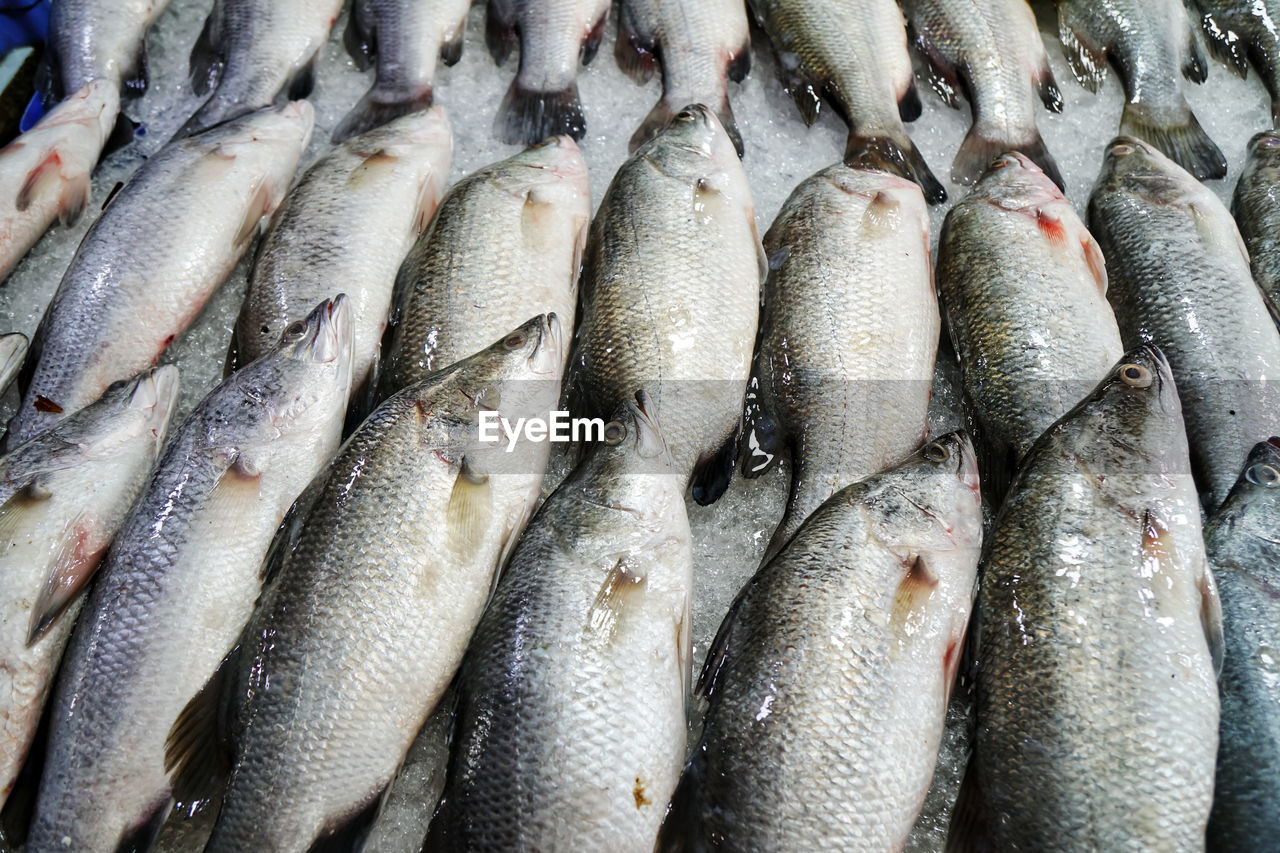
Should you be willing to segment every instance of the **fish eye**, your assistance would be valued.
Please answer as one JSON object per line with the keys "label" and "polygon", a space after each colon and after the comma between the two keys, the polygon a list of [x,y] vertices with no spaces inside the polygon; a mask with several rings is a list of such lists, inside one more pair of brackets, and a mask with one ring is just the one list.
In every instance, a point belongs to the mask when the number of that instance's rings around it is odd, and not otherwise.
{"label": "fish eye", "polygon": [[509,350],[514,350],[524,346],[528,339],[528,334],[521,330],[510,333],[503,341],[504,346]]}
{"label": "fish eye", "polygon": [[1246,473],[1246,479],[1253,484],[1266,487],[1275,487],[1280,484],[1280,470],[1269,464],[1261,463],[1251,466]]}
{"label": "fish eye", "polygon": [[607,424],[604,429],[604,440],[607,445],[611,446],[615,446],[621,443],[626,437],[626,428],[624,424],[618,421],[614,421]]}
{"label": "fish eye", "polygon": [[282,338],[285,343],[293,343],[302,339],[306,331],[306,324],[301,321],[295,321],[288,326],[285,330]]}
{"label": "fish eye", "polygon": [[1152,383],[1153,378],[1149,369],[1142,365],[1132,363],[1123,365],[1118,369],[1118,376],[1124,384],[1130,387],[1141,389],[1149,387]]}
{"label": "fish eye", "polygon": [[925,458],[934,463],[939,464],[948,460],[951,454],[949,449],[941,443],[933,442],[926,446],[923,451]]}
{"label": "fish eye", "polygon": [[1135,147],[1127,143],[1121,143],[1112,147],[1110,154],[1117,156],[1123,156],[1134,153]]}

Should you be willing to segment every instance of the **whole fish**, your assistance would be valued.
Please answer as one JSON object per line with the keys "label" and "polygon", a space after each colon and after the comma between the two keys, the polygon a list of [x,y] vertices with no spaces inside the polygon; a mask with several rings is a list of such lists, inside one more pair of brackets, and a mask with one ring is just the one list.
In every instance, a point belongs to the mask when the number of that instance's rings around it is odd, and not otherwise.
{"label": "whole fish", "polygon": [[741,157],[744,147],[729,103],[726,79],[742,81],[750,69],[750,37],[744,5],[736,0],[702,0],[696,4],[679,0],[624,0],[620,6],[615,54],[620,67],[639,82],[646,83],[660,64],[664,94],[630,140],[631,151],[660,131],[680,109],[689,104],[700,103],[713,108]]}
{"label": "whole fish", "polygon": [[795,101],[806,124],[815,123],[824,99],[849,126],[850,133],[844,159],[849,166],[859,165],[867,155],[892,165],[899,174],[920,184],[929,203],[945,202],[946,192],[912,142],[902,122],[917,119],[922,109],[916,88],[901,9],[893,0],[748,0],[758,21],[769,35],[778,56],[778,73],[783,86]]}
{"label": "whole fish", "polygon": [[[1059,189],[1026,155],[1013,153],[999,158],[968,195],[952,208],[944,222],[938,255],[937,278],[952,341],[962,366],[965,392],[973,405],[985,439],[996,455],[994,463],[1012,471],[1042,433],[1071,409],[1105,377],[1124,352],[1116,319],[1106,298],[1107,274],[1102,251]],[[984,482],[993,478],[984,470]]]}
{"label": "whole fish", "polygon": [[1090,849],[1201,851],[1212,794],[1218,723],[1215,665],[1222,660],[1222,614],[1204,552],[1197,494],[1188,470],[1187,445],[1172,371],[1156,346],[1132,349],[1099,386],[1034,444],[999,513],[984,558],[975,629],[977,722],[974,750],[953,817],[948,849],[1071,851]]}
{"label": "whole fish", "polygon": [[1147,341],[1157,344],[1169,359],[1183,403],[1195,474],[1213,509],[1225,498],[1251,444],[1280,432],[1280,333],[1269,314],[1267,300],[1251,278],[1247,255],[1232,218],[1216,195],[1147,143],[1124,137],[1113,142],[1089,204],[1089,224],[1106,257],[1110,283],[1108,294],[1127,348]]}
{"label": "whole fish", "polygon": [[918,186],[888,173],[854,170],[838,163],[807,179],[791,195],[763,241],[770,260],[761,329],[749,392],[744,472],[749,478],[763,474],[783,455],[791,457],[791,488],[786,510],[764,558],[776,554],[806,518],[835,492],[905,458],[922,442],[928,431],[928,412],[940,323],[931,270],[928,209]]}
{"label": "whole fish", "polygon": [[1181,0],[1058,0],[1060,38],[1077,81],[1092,93],[1098,90],[1106,76],[1108,60],[1120,75],[1126,96],[1119,133],[1149,141],[1199,180],[1225,177],[1228,165],[1221,151],[1201,127],[1182,93],[1179,74],[1199,84],[1207,78],[1207,70]]}
{"label": "whole fish", "polygon": [[1234,68],[1241,78],[1247,77],[1248,64],[1252,62],[1271,97],[1273,122],[1280,123],[1280,0],[1195,0],[1202,14],[1201,21],[1206,43],[1211,53]]}
{"label": "whole fish", "polygon": [[178,138],[197,133],[285,99],[296,100],[307,97],[313,88],[315,59],[343,5],[344,0],[216,0],[189,58],[191,83],[196,96],[211,95],[177,133]]}
{"label": "whole fish", "polygon": [[1258,134],[1249,141],[1247,161],[1237,183],[1233,199],[1232,212],[1247,249],[1253,275],[1258,285],[1274,304],[1280,304],[1280,133],[1269,129]]}
{"label": "whole fish", "polygon": [[545,502],[517,546],[472,641],[461,675],[449,777],[428,848],[462,851],[508,849],[630,851],[650,853],[686,753],[686,696],[690,673],[692,554],[681,476],[668,453],[651,405],[643,393],[606,430],[605,438]]}
{"label": "whole fish", "polygon": [[109,384],[152,365],[175,338],[184,331],[233,268],[258,230],[260,220],[275,209],[289,186],[297,162],[309,138],[315,112],[305,101],[260,111],[196,137],[174,142],[149,159],[118,193],[82,240],[34,336],[22,405],[10,424],[5,443],[9,449],[97,398]]}
{"label": "whole fish", "polygon": [[23,365],[28,349],[28,339],[21,333],[0,334],[0,393],[6,391],[15,378]]}
{"label": "whole fish", "polygon": [[33,740],[50,687],[80,605],[82,592],[144,483],[164,439],[176,397],[179,371],[166,365],[112,386],[100,399],[0,459],[0,643],[0,797],[0,808],[4,805]]}
{"label": "whole fish", "polygon": [[709,702],[701,738],[683,772],[656,849],[666,851],[749,850],[901,851],[933,776],[947,704],[969,618],[981,540],[981,502],[973,449],[964,433],[950,433],[929,444],[898,465],[840,490],[820,507],[779,554],[764,565],[738,594],[709,651],[698,690]]}
{"label": "whole fish", "polygon": [[1048,62],[1035,17],[1026,0],[903,0],[911,37],[930,70],[932,86],[948,106],[958,107],[960,96],[970,101],[974,123],[960,146],[952,168],[952,181],[973,184],[997,157],[1011,151],[1019,151],[1036,163],[1061,188],[1064,184],[1056,163],[1043,142],[1036,121],[1038,103],[1054,113],[1061,113],[1063,100]]}
{"label": "whole fish", "polygon": [[[368,417],[317,481],[315,502],[247,629],[232,671],[225,741],[233,745],[230,779],[207,851],[305,851],[330,837],[378,797],[455,673],[502,564],[531,513],[539,492],[550,444],[526,439],[489,445],[477,428],[477,417],[496,414],[513,424],[525,417],[547,418],[556,401],[564,358],[560,324],[552,314],[534,318],[487,349],[393,396]],[[195,704],[186,721],[199,729],[212,718]],[[206,775],[198,760],[206,751],[194,747],[191,773]],[[181,720],[173,738],[175,746],[186,741]]]}
{"label": "whole fish", "polygon": [[518,41],[520,46],[519,69],[504,98],[495,121],[495,134],[507,144],[533,144],[560,133],[580,140],[585,134],[586,126],[576,80],[577,67],[592,62],[603,35],[611,0],[488,0],[486,15],[486,43],[495,63],[502,65]]}
{"label": "whole fish", "polygon": [[355,0],[349,16],[344,42],[357,67],[365,71],[376,62],[376,78],[373,86],[333,131],[332,142],[340,142],[402,116],[431,106],[437,62],[452,66],[460,59],[470,0],[439,0],[432,2],[417,0]]}
{"label": "whole fish", "polygon": [[1280,528],[1280,439],[1273,438],[1254,447],[1243,472],[1222,508],[1208,521],[1205,534],[1208,557],[1221,597],[1225,638],[1223,667],[1219,683],[1221,706],[1215,791],[1207,836],[1210,851],[1265,850],[1274,845],[1280,824],[1280,678],[1276,678],[1280,645],[1280,543],[1275,532]]}
{"label": "whole fish", "polygon": [[166,815],[170,792],[165,737],[190,699],[198,693],[234,645],[257,600],[263,559],[288,508],[338,447],[351,377],[351,319],[344,297],[324,303],[282,335],[277,348],[225,380],[206,397],[182,424],[112,546],[62,668],[50,723],[50,746],[28,843],[31,853],[62,849],[116,851],[123,844],[149,844]]}
{"label": "whole fish", "polygon": [[390,342],[384,355],[381,394],[383,398],[485,347],[502,334],[536,313],[555,313],[567,329],[572,326],[576,306],[578,273],[591,212],[586,164],[576,144],[568,136],[557,136],[467,176],[448,190],[428,230],[414,246],[399,271]]}
{"label": "whole fish", "polygon": [[452,133],[443,111],[437,108],[398,119],[339,145],[310,168],[290,192],[271,223],[254,260],[245,300],[235,328],[235,359],[243,364],[269,351],[289,324],[303,317],[320,301],[344,292],[349,299],[354,331],[353,387],[363,388],[375,365],[399,266],[433,214],[446,184],[452,153]]}
{"label": "whole fish", "polygon": [[56,219],[68,226],[77,222],[90,201],[92,174],[116,120],[119,109],[119,93],[106,79],[92,81],[59,104],[34,126],[0,151],[0,282],[5,278]]}
{"label": "whole fish", "polygon": [[48,37],[39,84],[47,96],[46,101],[58,101],[76,93],[95,80],[106,80],[117,93],[123,91],[127,97],[139,97],[146,91],[148,83],[146,44],[147,31],[169,4],[169,0],[58,0],[49,4]]}
{"label": "whole fish", "polygon": [[731,141],[709,107],[694,105],[680,112],[660,134],[643,145],[618,169],[592,224],[582,273],[579,326],[567,384],[571,407],[577,414],[605,418],[629,401],[637,390],[647,390],[662,418],[664,437],[682,475],[694,481],[694,497],[701,503],[711,503],[725,491],[732,473],[759,310],[761,251],[749,186]]}

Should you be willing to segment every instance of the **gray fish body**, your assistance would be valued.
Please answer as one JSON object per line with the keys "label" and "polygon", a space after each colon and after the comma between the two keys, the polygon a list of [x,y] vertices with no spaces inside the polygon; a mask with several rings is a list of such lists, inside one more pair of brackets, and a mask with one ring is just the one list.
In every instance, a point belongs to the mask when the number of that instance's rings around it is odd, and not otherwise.
{"label": "gray fish body", "polygon": [[169,0],[60,0],[49,5],[49,69],[54,94],[59,100],[76,92],[95,79],[108,79],[117,90],[124,88],[132,95],[141,95],[147,87],[145,41],[148,29],[169,4]]}
{"label": "gray fish body", "polygon": [[690,673],[691,544],[680,476],[667,453],[659,428],[640,404],[618,420],[626,432],[617,446],[598,445],[540,509],[516,548],[473,639],[461,675],[450,775],[428,845],[432,850],[600,850],[650,853],[686,753],[685,700]]}
{"label": "gray fish body", "polygon": [[761,255],[749,187],[731,142],[708,107],[696,106],[681,112],[663,132],[640,148],[618,171],[593,221],[584,264],[579,328],[570,366],[569,393],[576,396],[579,412],[607,418],[642,388],[650,393],[676,466],[689,477],[698,463],[712,459],[737,433],[758,319]]}
{"label": "gray fish body", "polygon": [[442,111],[435,109],[402,118],[341,144],[310,168],[292,189],[269,227],[255,258],[244,303],[236,325],[236,358],[242,363],[256,359],[274,346],[285,326],[306,316],[316,304],[344,292],[350,301],[354,333],[353,386],[363,387],[375,365],[390,306],[397,269],[434,211],[446,184],[452,151],[451,129]]}
{"label": "gray fish body", "polygon": [[[48,610],[50,587],[79,591],[87,582],[145,482],[166,433],[177,392],[177,369],[166,365],[107,391],[99,400],[0,459],[0,651],[0,785],[0,808],[5,802],[35,736],[42,710],[81,603],[79,595],[56,603],[66,610]],[[56,616],[31,643],[33,630]]]}
{"label": "gray fish body", "polygon": [[758,476],[785,452],[792,459],[792,483],[786,511],[765,556],[776,554],[806,518],[835,492],[905,458],[927,435],[928,410],[940,323],[931,273],[927,205],[917,185],[885,172],[857,171],[837,163],[805,181],[792,193],[764,240],[770,263],[752,389],[744,461],[745,474]]}
{"label": "gray fish body", "polygon": [[1206,526],[1207,553],[1222,601],[1225,642],[1223,669],[1220,679],[1221,719],[1214,802],[1207,833],[1209,850],[1224,851],[1264,850],[1274,846],[1280,826],[1280,546],[1275,533],[1280,527],[1280,449],[1273,440],[1256,446],[1229,498]]}
{"label": "gray fish body", "polygon": [[1233,220],[1216,195],[1146,143],[1122,139],[1113,144],[1089,205],[1089,226],[1108,260],[1109,295],[1126,347],[1152,341],[1164,351],[1176,376],[1192,451],[1193,471],[1213,508],[1225,498],[1250,446],[1280,431],[1280,334],[1250,273],[1247,256]]}
{"label": "gray fish body", "polygon": [[700,689],[710,699],[702,737],[686,767],[661,833],[658,850],[901,851],[932,778],[950,689],[969,617],[981,540],[981,508],[973,449],[964,435],[953,432],[892,468],[842,489],[811,516],[782,551],[759,570],[738,595],[708,655]]}
{"label": "gray fish body", "polygon": [[1233,67],[1243,79],[1251,62],[1271,96],[1273,122],[1280,118],[1280,0],[1196,0],[1195,4],[1201,12],[1201,20],[1206,42],[1210,52]]}
{"label": "gray fish body", "polygon": [[44,315],[32,343],[31,372],[20,409],[10,423],[4,446],[12,447],[97,398],[109,384],[151,366],[177,335],[186,329],[247,248],[262,216],[271,213],[284,195],[311,130],[314,110],[304,101],[253,114],[202,135],[168,145],[146,163],[120,191],[84,237]]}
{"label": "gray fish body", "polygon": [[953,820],[949,849],[972,849],[985,824],[986,842],[999,850],[1076,851],[1083,849],[1201,851],[1212,793],[1218,722],[1215,660],[1221,660],[1221,613],[1205,558],[1197,496],[1187,465],[1187,449],[1177,392],[1167,363],[1154,347],[1131,350],[1108,378],[1034,445],[1013,485],[990,534],[977,610],[977,723],[974,752]]}
{"label": "gray fish body", "polygon": [[229,377],[198,406],[178,430],[138,503],[122,526],[95,587],[61,673],[52,716],[50,746],[28,847],[33,852],[64,849],[113,851],[168,803],[170,790],[165,754],[167,735],[187,702],[201,690],[238,638],[258,596],[262,561],[286,511],[338,445],[351,377],[351,324],[344,300],[320,305],[305,322],[292,327],[275,350]]}
{"label": "gray fish body", "polygon": [[449,189],[429,227],[409,253],[399,271],[392,337],[383,361],[381,391],[385,397],[488,346],[501,335],[537,313],[555,313],[569,329],[576,309],[578,274],[591,212],[586,164],[572,139],[561,135],[465,177]]}
{"label": "gray fish body", "polygon": [[1232,211],[1247,249],[1254,278],[1261,289],[1275,304],[1280,304],[1280,135],[1273,131],[1263,131],[1250,140],[1248,157],[1235,189]]}
{"label": "gray fish body", "polygon": [[1101,249],[1059,190],[1038,167],[1021,155],[1009,155],[996,162],[970,194],[953,207],[943,225],[937,268],[938,286],[948,318],[948,327],[963,370],[964,387],[989,443],[1016,464],[1045,430],[1070,410],[1109,373],[1123,352],[1119,327],[1107,299],[1107,273]]}
{"label": "gray fish body", "polygon": [[548,456],[547,442],[517,441],[513,449],[479,442],[476,425],[480,410],[496,410],[511,421],[533,415],[545,418],[556,403],[563,353],[558,320],[541,315],[484,351],[390,398],[364,421],[317,482],[315,502],[247,629],[233,676],[229,736],[234,747],[232,773],[207,851],[305,851],[368,805],[389,784],[406,751],[451,680],[490,593],[494,576],[533,510]]}

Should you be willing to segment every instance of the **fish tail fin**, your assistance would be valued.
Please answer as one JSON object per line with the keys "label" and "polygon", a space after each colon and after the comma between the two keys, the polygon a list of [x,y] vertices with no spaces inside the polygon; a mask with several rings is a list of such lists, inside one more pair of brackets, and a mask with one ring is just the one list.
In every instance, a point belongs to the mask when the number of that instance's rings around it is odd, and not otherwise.
{"label": "fish tail fin", "polygon": [[1011,151],[1020,152],[1033,161],[1060,189],[1064,189],[1064,182],[1055,160],[1048,150],[1038,130],[1034,127],[1031,133],[1023,142],[1013,142],[984,133],[984,127],[974,123],[962,142],[952,166],[952,180],[958,183],[970,184],[975,182],[997,158]]}
{"label": "fish tail fin", "polygon": [[1184,123],[1177,125],[1154,121],[1145,112],[1140,104],[1126,103],[1121,119],[1120,134],[1135,136],[1150,142],[1199,180],[1224,178],[1227,172],[1227,163],[1222,152],[1203,129],[1190,109],[1186,110]]}
{"label": "fish tail fin", "polygon": [[508,144],[534,144],[553,136],[563,134],[580,141],[585,134],[585,122],[576,82],[571,82],[567,88],[554,92],[538,91],[524,87],[517,76],[512,83],[499,109],[495,129],[500,138]]}
{"label": "fish tail fin", "polygon": [[343,119],[333,132],[331,142],[338,143],[386,124],[393,120],[430,107],[433,101],[433,91],[431,85],[412,92],[386,90],[374,85]]}
{"label": "fish tail fin", "polygon": [[906,139],[903,144],[884,136],[869,136],[850,134],[844,158],[845,164],[853,168],[873,169],[893,173],[917,183],[923,190],[926,200],[931,204],[938,204],[947,200],[947,193],[910,139]]}

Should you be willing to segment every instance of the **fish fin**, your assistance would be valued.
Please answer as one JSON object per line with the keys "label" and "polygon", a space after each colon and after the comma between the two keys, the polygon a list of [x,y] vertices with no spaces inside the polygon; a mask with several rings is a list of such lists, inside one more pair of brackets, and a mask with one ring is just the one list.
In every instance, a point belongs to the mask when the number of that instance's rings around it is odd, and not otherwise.
{"label": "fish fin", "polygon": [[927,37],[911,27],[912,41],[921,57],[925,60],[927,73],[926,77],[930,87],[947,106],[954,109],[959,108],[963,85],[958,70]]}
{"label": "fish fin", "polygon": [[1081,241],[1081,246],[1085,260],[1100,294],[1105,297],[1108,289],[1108,276],[1105,258],[1100,246],[1092,235],[1086,232],[1086,236]]}
{"label": "fish fin", "polygon": [[1187,31],[1187,39],[1184,58],[1181,67],[1181,72],[1185,78],[1198,84],[1204,83],[1207,78],[1207,65],[1201,51],[1193,29],[1188,26]]}
{"label": "fish fin", "polygon": [[49,149],[41,160],[28,174],[17,195],[15,206],[20,211],[25,211],[36,198],[56,188],[58,193],[58,212],[60,221],[65,227],[75,224],[88,206],[91,190],[90,174],[84,170],[68,176],[64,171],[65,163],[56,147]]}
{"label": "fish fin", "polygon": [[345,185],[346,189],[360,189],[372,184],[380,183],[389,179],[394,173],[400,162],[400,157],[383,149],[379,149],[369,153],[364,157],[363,161],[353,168],[346,178]]}
{"label": "fish fin", "polygon": [[1185,123],[1177,126],[1170,126],[1148,120],[1143,114],[1141,104],[1126,102],[1122,116],[1119,134],[1139,137],[1154,145],[1199,180],[1224,178],[1227,172],[1227,163],[1220,149],[1204,131],[1193,113],[1188,109]]}
{"label": "fish fin", "polygon": [[222,39],[223,0],[215,0],[214,6],[207,17],[191,53],[189,61],[189,78],[194,93],[199,96],[206,96],[217,86],[224,68],[224,57]]}
{"label": "fish fin", "polygon": [[[1155,596],[1156,606],[1160,612],[1175,611],[1185,606],[1190,590],[1181,584],[1189,567],[1183,563],[1176,541],[1167,523],[1154,510],[1146,509],[1141,520],[1141,551],[1146,575],[1152,577],[1151,588]],[[1195,579],[1196,589],[1195,593],[1199,601],[1199,615],[1206,641],[1216,672],[1220,674],[1223,657],[1223,632],[1221,604],[1211,570],[1201,561],[1198,575]]]}
{"label": "fish fin", "polygon": [[138,823],[123,832],[115,848],[115,853],[146,853],[152,849],[170,813],[172,802],[166,798],[157,805]]}
{"label": "fish fin", "polygon": [[1207,45],[1211,55],[1232,68],[1239,77],[1246,80],[1248,73],[1247,45],[1236,33],[1220,24],[1211,12],[1205,12],[1201,18],[1201,23]]}
{"label": "fish fin", "polygon": [[586,35],[580,47],[579,56],[579,62],[583,65],[589,65],[594,59],[603,40],[609,7],[606,5],[605,12],[601,14]]}
{"label": "fish fin", "polygon": [[147,91],[149,84],[149,62],[145,38],[140,43],[131,68],[131,72],[122,82],[122,97],[129,99],[141,98]]}
{"label": "fish fin", "polygon": [[344,48],[359,71],[364,72],[373,66],[376,55],[376,28],[368,26],[361,11],[365,7],[356,3],[349,14],[348,23],[343,35]]}
{"label": "fish fin", "polygon": [[237,670],[241,648],[238,644],[226,655],[210,678],[187,703],[176,718],[167,735],[164,747],[164,771],[169,775],[174,799],[183,802],[194,802],[216,796],[230,771],[231,759],[229,745],[224,737],[227,699],[230,695],[229,683]]}
{"label": "fish fin", "polygon": [[767,377],[762,376],[761,356],[757,354],[745,396],[744,423],[742,434],[742,475],[748,479],[758,478],[777,466],[787,447],[785,432],[765,389]]}
{"label": "fish fin", "polygon": [[1059,36],[1070,67],[1078,82],[1089,91],[1095,93],[1099,90],[1107,75],[1107,51],[1105,47],[1092,45],[1087,42],[1085,34],[1070,24],[1066,4],[1059,6]]}
{"label": "fish fin", "polygon": [[693,624],[691,610],[691,597],[686,594],[684,598],[682,609],[675,623],[675,641],[682,684],[682,696],[686,710],[688,710],[692,678],[693,652]]}
{"label": "fish fin", "polygon": [[312,93],[315,83],[315,76],[316,54],[312,54],[300,67],[293,72],[286,84],[287,99],[293,101],[305,99]]}
{"label": "fish fin", "polygon": [[[82,516],[69,524],[50,564],[48,576],[33,606],[26,639],[27,648],[35,645],[79,596],[93,576],[106,549],[105,545],[96,548],[89,544],[90,534],[88,520]],[[7,516],[10,512],[10,506],[7,502],[0,512]],[[23,514],[19,508],[13,508],[18,515]]]}
{"label": "fish fin", "polygon": [[1220,676],[1222,671],[1225,648],[1222,606],[1215,578],[1207,564],[1203,569],[1197,584],[1201,599],[1200,617],[1216,675]]}
{"label": "fish fin", "polygon": [[749,73],[752,65],[750,36],[748,36],[740,46],[727,56],[727,63],[725,73],[728,79],[735,82],[742,82]]}
{"label": "fish fin", "polygon": [[376,792],[347,815],[330,821],[323,827],[307,849],[307,853],[346,853],[363,850],[372,826],[375,821],[390,790],[390,782],[380,791]]}
{"label": "fish fin", "polygon": [[693,750],[684,767],[659,830],[653,853],[699,853],[716,849],[704,835],[700,792],[704,789],[708,763],[705,742],[701,740]]}
{"label": "fish fin", "polygon": [[947,193],[916,148],[908,138],[904,146],[886,137],[873,137],[850,134],[844,157],[844,163],[852,168],[863,168],[884,171],[901,176],[918,184],[923,190],[926,200],[931,204],[940,204],[946,200]]}
{"label": "fish fin", "polygon": [[990,842],[991,835],[985,801],[978,778],[975,758],[971,756],[965,770],[955,807],[952,814],[944,849],[945,853],[991,853],[994,849]]}
{"label": "fish fin", "polygon": [[245,217],[234,238],[233,244],[237,250],[243,249],[258,232],[263,219],[273,213],[276,203],[275,193],[268,181],[264,178],[259,183],[247,207]]}
{"label": "fish fin", "polygon": [[464,49],[466,22],[467,15],[465,13],[451,33],[447,34],[439,49],[439,60],[446,67],[452,67],[460,61]]}
{"label": "fish fin", "polygon": [[898,100],[899,115],[904,122],[914,122],[922,115],[923,107],[918,91],[913,80]]}
{"label": "fish fin", "polygon": [[40,95],[41,100],[46,109],[51,108],[63,99],[65,95],[60,67],[56,50],[47,49],[42,51],[43,56],[36,69],[34,77],[34,91]]}
{"label": "fish fin", "polygon": [[1062,114],[1064,103],[1063,96],[1046,58],[1041,66],[1036,72],[1033,78],[1038,95],[1045,109],[1056,114]]}
{"label": "fish fin", "polygon": [[1021,143],[1015,143],[1001,138],[985,135],[983,125],[974,123],[964,138],[953,163],[951,177],[956,183],[973,184],[997,158],[1010,151],[1020,151],[1038,165],[1041,169],[1061,190],[1065,186],[1055,160],[1047,149],[1038,131],[1034,131],[1031,138]]}
{"label": "fish fin", "polygon": [[913,616],[923,608],[938,588],[938,579],[929,569],[922,557],[918,556],[904,561],[907,571],[900,582],[896,592],[890,618],[892,629],[902,643],[906,643],[913,628]]}
{"label": "fish fin", "polygon": [[701,460],[695,466],[691,478],[693,499],[701,506],[707,506],[717,501],[727,490],[732,478],[742,434],[741,419],[720,447],[711,456]]}
{"label": "fish fin", "polygon": [[635,570],[633,562],[626,557],[621,557],[608,571],[587,614],[587,628],[592,635],[601,636],[608,642],[612,640],[616,632],[618,620],[630,596],[636,592],[643,591],[646,585],[646,578],[644,574]]}
{"label": "fish fin", "polygon": [[524,88],[517,77],[511,84],[501,105],[495,124],[495,132],[505,143],[531,145],[562,133],[580,141],[585,134],[586,127],[576,81],[560,92],[543,92]]}
{"label": "fish fin", "polygon": [[701,671],[694,689],[695,696],[711,699],[717,687],[720,673],[732,655],[740,620],[741,612],[748,593],[754,586],[755,581],[754,576],[736,595],[708,648]]}
{"label": "fish fin", "polygon": [[778,74],[785,91],[795,103],[806,126],[812,126],[817,120],[822,109],[821,87],[802,73],[799,67],[788,72],[779,62]]}
{"label": "fish fin", "polygon": [[445,520],[448,543],[452,554],[468,557],[476,552],[481,545],[492,513],[492,502],[491,487],[488,476],[474,471],[468,458],[464,457],[453,485],[447,507]]}
{"label": "fish fin", "polygon": [[489,0],[486,8],[485,37],[486,45],[495,63],[499,66],[503,65],[517,43],[516,18],[513,0]]}

